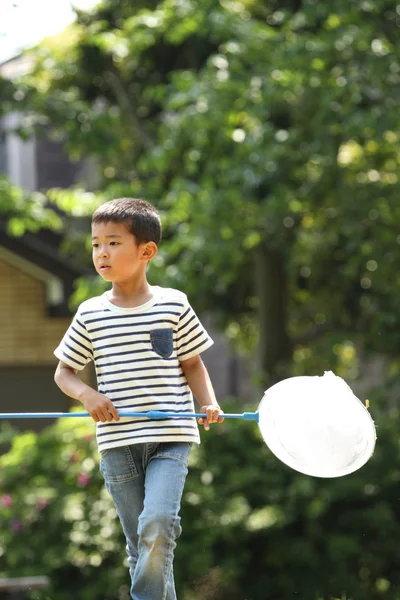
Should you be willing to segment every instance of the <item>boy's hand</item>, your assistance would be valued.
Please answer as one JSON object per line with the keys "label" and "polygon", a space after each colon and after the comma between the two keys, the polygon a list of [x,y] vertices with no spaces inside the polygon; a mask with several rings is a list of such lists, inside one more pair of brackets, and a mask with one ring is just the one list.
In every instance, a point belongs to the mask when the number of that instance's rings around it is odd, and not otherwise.
{"label": "boy's hand", "polygon": [[210,423],[222,423],[224,419],[222,415],[223,415],[222,409],[218,406],[214,405],[203,405],[200,409],[200,413],[206,413],[207,417],[205,418],[198,418],[198,424],[203,425],[205,430],[210,430]]}
{"label": "boy's hand", "polygon": [[89,413],[95,422],[109,422],[113,420],[119,421],[120,417],[113,403],[104,395],[94,390],[91,394],[82,400],[82,404]]}

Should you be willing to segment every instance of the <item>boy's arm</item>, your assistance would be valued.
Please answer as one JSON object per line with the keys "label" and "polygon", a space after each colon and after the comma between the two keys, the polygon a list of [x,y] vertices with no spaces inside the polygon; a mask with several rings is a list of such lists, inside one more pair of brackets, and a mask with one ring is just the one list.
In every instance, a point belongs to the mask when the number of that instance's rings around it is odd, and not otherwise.
{"label": "boy's arm", "polygon": [[60,361],[56,370],[54,379],[59,388],[70,397],[80,401],[91,416],[95,422],[105,422],[114,420],[118,421],[120,418],[116,409],[113,404],[105,395],[101,394],[83,382],[77,375],[77,371],[61,361]]}
{"label": "boy's arm", "polygon": [[219,423],[223,422],[222,411],[216,399],[213,387],[209,375],[205,366],[199,355],[196,356],[180,363],[180,364],[189,386],[194,396],[200,405],[200,411],[207,414],[207,419],[200,418],[199,423],[204,425],[205,430],[209,430],[211,423]]}

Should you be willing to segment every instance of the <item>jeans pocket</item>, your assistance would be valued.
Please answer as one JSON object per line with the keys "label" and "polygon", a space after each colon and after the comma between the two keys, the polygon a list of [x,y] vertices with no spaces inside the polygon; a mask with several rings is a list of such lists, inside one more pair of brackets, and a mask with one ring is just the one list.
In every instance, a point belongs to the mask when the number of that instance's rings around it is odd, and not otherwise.
{"label": "jeans pocket", "polygon": [[109,484],[122,483],[130,481],[134,479],[138,476],[138,473],[128,446],[124,446],[114,448],[108,449],[101,453],[100,464],[100,471],[106,483]]}
{"label": "jeans pocket", "polygon": [[157,354],[163,358],[167,358],[170,357],[173,351],[173,331],[171,328],[165,329],[155,329],[150,331],[150,335],[151,343],[153,349]]}

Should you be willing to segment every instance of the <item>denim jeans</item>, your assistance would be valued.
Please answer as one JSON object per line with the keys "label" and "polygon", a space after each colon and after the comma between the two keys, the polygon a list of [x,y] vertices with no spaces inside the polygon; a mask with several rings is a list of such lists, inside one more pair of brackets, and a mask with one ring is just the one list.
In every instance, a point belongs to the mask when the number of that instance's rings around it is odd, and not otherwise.
{"label": "denim jeans", "polygon": [[176,600],[176,596],[173,573],[173,557],[177,539],[181,532],[179,512],[182,494],[187,473],[188,458],[192,444],[187,442],[172,442],[170,443],[149,443],[135,444],[106,450],[101,454],[100,469],[105,481],[106,487],[112,498],[125,535],[127,544],[126,548],[131,579],[131,598],[135,600]]}

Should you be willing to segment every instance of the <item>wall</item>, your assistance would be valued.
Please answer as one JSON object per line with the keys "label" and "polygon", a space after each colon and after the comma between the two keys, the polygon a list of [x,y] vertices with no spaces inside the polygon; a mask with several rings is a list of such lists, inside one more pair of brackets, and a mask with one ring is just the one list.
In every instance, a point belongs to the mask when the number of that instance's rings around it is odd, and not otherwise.
{"label": "wall", "polygon": [[63,335],[70,322],[70,318],[51,318],[46,315],[46,293],[45,284],[11,266],[0,258],[0,320],[1,324],[0,349],[0,365],[55,365],[57,360],[53,355],[53,350]]}
{"label": "wall", "polygon": [[[54,371],[58,361],[53,352],[70,323],[71,318],[51,318],[46,313],[46,284],[12,266],[0,258],[0,378],[2,383],[0,398],[0,412],[65,412],[75,402],[66,397],[58,388],[54,382]],[[27,420],[12,420],[12,425],[20,429],[39,429],[51,421]],[[93,385],[93,369],[89,366],[81,372],[82,379],[87,383]]]}

